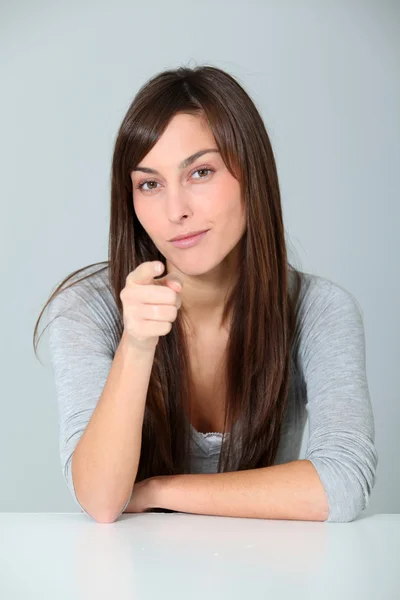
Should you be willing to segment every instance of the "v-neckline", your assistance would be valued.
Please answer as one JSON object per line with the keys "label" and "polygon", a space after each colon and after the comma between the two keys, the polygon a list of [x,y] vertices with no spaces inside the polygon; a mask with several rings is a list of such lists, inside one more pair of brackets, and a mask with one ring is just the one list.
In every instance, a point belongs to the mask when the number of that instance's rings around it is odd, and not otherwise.
{"label": "v-neckline", "polygon": [[[223,434],[220,432],[209,432],[205,433],[203,432],[199,432],[190,422],[190,427],[192,431],[195,435],[203,437],[203,438],[206,437],[216,436],[222,438]],[[226,432],[225,435],[229,435],[229,432]]]}

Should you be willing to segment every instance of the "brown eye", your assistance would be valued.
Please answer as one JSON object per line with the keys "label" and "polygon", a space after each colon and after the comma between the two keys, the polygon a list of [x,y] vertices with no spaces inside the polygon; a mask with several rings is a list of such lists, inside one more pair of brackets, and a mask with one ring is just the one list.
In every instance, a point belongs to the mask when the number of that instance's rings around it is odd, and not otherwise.
{"label": "brown eye", "polygon": [[[199,167],[201,168],[197,168],[191,175],[192,175],[197,172],[203,172],[208,171],[210,173],[215,171],[215,170],[209,167]],[[196,178],[199,179],[204,179],[205,177],[201,176],[203,177]]]}
{"label": "brown eye", "polygon": [[[136,189],[138,189],[142,190],[144,185],[147,184],[156,183],[157,185],[157,182],[151,180],[147,180],[143,182],[140,182],[136,187]],[[143,191],[151,191],[157,188],[151,188],[150,190],[146,190],[146,189]]]}
{"label": "brown eye", "polygon": [[[156,191],[157,187],[151,187],[148,189],[143,188],[146,184],[148,185],[153,184],[157,185],[158,182],[151,180],[145,180],[138,183],[135,188],[147,193],[152,193],[150,192]],[[203,176],[197,177],[197,179],[206,179],[209,175],[216,171],[212,167],[204,166],[203,167],[197,168],[192,172],[190,176],[192,176],[196,173],[207,172],[207,175]]]}

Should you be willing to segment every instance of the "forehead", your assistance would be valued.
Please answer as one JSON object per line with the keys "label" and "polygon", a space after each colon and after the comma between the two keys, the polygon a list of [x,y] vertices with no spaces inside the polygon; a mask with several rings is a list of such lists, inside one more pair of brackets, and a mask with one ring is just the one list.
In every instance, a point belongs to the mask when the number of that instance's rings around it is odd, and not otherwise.
{"label": "forehead", "polygon": [[148,154],[143,158],[155,158],[167,151],[176,154],[183,153],[182,158],[194,152],[194,151],[200,147],[195,145],[208,143],[208,146],[216,146],[214,136],[209,126],[204,117],[184,114],[176,114],[170,121],[164,131]]}
{"label": "forehead", "polygon": [[213,134],[204,119],[198,116],[178,114],[170,122],[160,138],[148,153],[132,171],[132,173],[136,171],[158,174],[157,168],[161,169],[169,167],[181,170],[185,169],[198,158],[207,153],[207,158],[218,155],[219,153]]}

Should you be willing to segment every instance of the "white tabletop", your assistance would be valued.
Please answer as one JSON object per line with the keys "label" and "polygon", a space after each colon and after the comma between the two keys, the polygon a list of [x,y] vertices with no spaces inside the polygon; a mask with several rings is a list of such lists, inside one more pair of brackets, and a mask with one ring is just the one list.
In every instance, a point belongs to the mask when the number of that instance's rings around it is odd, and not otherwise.
{"label": "white tabletop", "polygon": [[22,599],[27,600],[100,600],[150,600],[245,599],[262,598],[308,600],[349,599],[394,600],[400,598],[400,514],[384,514],[362,517],[350,523],[332,523],[219,517],[181,513],[150,513],[123,514],[113,523],[99,523],[82,513],[0,513],[0,600]]}

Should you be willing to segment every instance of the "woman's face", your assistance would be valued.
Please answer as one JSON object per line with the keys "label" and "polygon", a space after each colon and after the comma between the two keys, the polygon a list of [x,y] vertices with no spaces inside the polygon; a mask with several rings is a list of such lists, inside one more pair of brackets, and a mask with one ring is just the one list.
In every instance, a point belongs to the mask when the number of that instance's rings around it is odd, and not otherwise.
{"label": "woman's face", "polygon": [[[231,252],[237,245],[247,228],[239,181],[233,177],[225,165],[218,151],[213,134],[203,118],[185,114],[177,114],[171,120],[163,134],[151,150],[131,173],[134,209],[139,221],[163,256],[182,274],[197,276],[216,270],[231,263],[228,259]],[[177,235],[205,229],[209,230],[200,242],[191,248],[182,249],[174,246],[169,240]],[[214,149],[197,158],[187,166],[179,166],[184,160],[203,149]],[[141,167],[156,170],[157,174],[140,171]]]}

